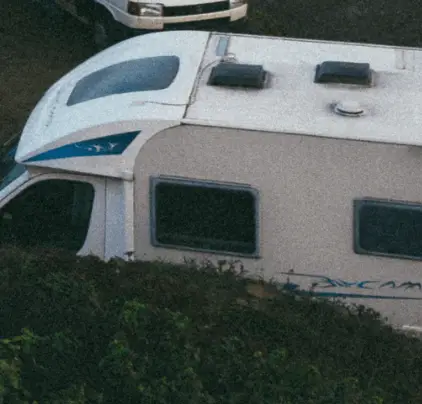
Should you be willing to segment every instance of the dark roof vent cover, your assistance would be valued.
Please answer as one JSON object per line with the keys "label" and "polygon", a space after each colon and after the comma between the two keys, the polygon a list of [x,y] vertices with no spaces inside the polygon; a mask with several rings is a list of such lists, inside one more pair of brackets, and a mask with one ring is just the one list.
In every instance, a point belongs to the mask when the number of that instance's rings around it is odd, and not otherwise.
{"label": "dark roof vent cover", "polygon": [[207,84],[213,86],[245,87],[246,88],[257,88],[262,89],[264,86],[267,72],[264,70],[262,65],[241,64],[230,62],[220,62],[217,66],[213,67]]}
{"label": "dark roof vent cover", "polygon": [[359,63],[335,61],[326,61],[318,65],[317,64],[314,82],[317,83],[334,83],[351,84],[369,86],[372,80],[372,72],[368,63]]}

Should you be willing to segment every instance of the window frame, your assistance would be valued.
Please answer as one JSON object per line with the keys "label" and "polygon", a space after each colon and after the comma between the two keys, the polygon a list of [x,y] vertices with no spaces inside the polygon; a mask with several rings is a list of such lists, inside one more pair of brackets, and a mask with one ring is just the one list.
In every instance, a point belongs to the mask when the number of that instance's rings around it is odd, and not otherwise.
{"label": "window frame", "polygon": [[402,209],[409,209],[422,211],[422,203],[410,202],[397,200],[366,197],[363,198],[357,198],[353,200],[353,248],[355,253],[360,255],[375,256],[387,258],[391,258],[418,261],[422,261],[422,254],[417,257],[404,254],[387,253],[379,252],[372,252],[361,247],[360,242],[360,209],[368,203],[372,206],[376,205]]}
{"label": "window frame", "polygon": [[[195,179],[191,179],[182,177],[166,176],[150,176],[149,192],[150,218],[150,243],[155,247],[187,251],[208,253],[227,256],[232,256],[256,259],[260,257],[261,246],[260,239],[260,196],[258,190],[249,185],[245,184]],[[171,244],[163,244],[158,241],[156,235],[156,198],[155,191],[157,184],[166,183],[183,185],[188,186],[196,186],[206,188],[221,189],[239,191],[249,192],[252,196],[254,200],[255,218],[255,251],[251,254],[210,249],[194,247],[182,246]]]}
{"label": "window frame", "polygon": [[28,179],[8,193],[0,202],[0,213],[8,203],[23,193],[29,188],[39,182],[51,180],[66,180],[90,183],[94,188],[94,197],[90,220],[88,227],[87,234],[83,245],[76,254],[79,255],[85,255],[92,254],[100,257],[104,257],[105,249],[105,207],[106,184],[105,179],[93,176],[83,176],[75,174],[53,173],[32,173],[27,170]]}
{"label": "window frame", "polygon": [[[117,62],[86,74],[77,81],[73,86],[67,98],[66,107],[71,107],[79,105],[83,103],[102,99],[113,96],[122,96],[137,93],[154,93],[162,91],[168,91],[176,81],[180,72],[181,64],[181,60],[179,56],[171,54],[172,55],[166,55],[148,56]],[[116,83],[112,81],[118,78],[127,75],[137,68],[140,69],[140,66],[136,66],[136,62],[142,64],[148,61],[152,64],[156,61],[158,63],[166,62],[166,68],[172,67],[173,74],[170,82],[163,81],[167,83],[164,87],[161,79],[161,85],[157,88],[144,89],[127,87],[128,84],[120,81]],[[110,79],[114,79],[110,82],[104,83],[102,79],[105,74]],[[156,74],[157,67],[152,66],[147,73],[152,73]],[[112,82],[112,87],[118,86],[111,91],[107,91],[103,88],[109,86]],[[88,95],[94,90],[95,96]],[[90,88],[90,92],[86,92],[86,88]],[[119,86],[125,87],[125,90],[119,88]],[[176,69],[173,63],[177,64]]]}

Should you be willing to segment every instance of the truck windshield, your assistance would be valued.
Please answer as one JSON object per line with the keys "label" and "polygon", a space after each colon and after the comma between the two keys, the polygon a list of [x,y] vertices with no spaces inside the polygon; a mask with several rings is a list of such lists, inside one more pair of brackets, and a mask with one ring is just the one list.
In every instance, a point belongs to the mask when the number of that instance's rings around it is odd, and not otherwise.
{"label": "truck windshield", "polygon": [[16,163],[14,159],[17,147],[17,142],[9,146],[0,152],[0,191],[16,179],[26,171],[26,167],[24,165]]}

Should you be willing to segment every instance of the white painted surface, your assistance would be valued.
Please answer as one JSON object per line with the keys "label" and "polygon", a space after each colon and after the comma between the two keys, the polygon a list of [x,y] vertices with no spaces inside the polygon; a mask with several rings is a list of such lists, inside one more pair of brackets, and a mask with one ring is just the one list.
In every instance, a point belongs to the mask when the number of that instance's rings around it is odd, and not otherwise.
{"label": "white painted surface", "polygon": [[229,18],[231,22],[239,20],[243,18],[247,15],[248,5],[244,5],[236,8],[224,11],[210,13],[186,15],[184,16],[162,17],[138,17],[127,14],[118,9],[112,9],[110,10],[116,20],[127,26],[135,29],[154,30],[162,30],[166,25],[171,27],[171,24],[191,23],[197,21],[206,21],[218,19]]}
{"label": "white painted surface", "polygon": [[55,144],[48,144],[43,148],[32,154],[37,154],[44,151],[70,143],[124,132],[137,131],[141,131],[138,135],[124,152],[123,154],[117,155],[80,157],[41,161],[30,164],[33,166],[43,167],[74,172],[83,174],[87,174],[118,178],[124,178],[133,173],[133,169],[134,161],[140,150],[145,143],[158,132],[165,128],[171,127],[179,124],[179,121],[157,120],[153,121],[144,120],[122,121],[83,129],[57,141]]}
{"label": "white painted surface", "polygon": [[[422,137],[419,132],[422,121],[422,101],[417,82],[422,81],[419,67],[422,61],[422,52],[416,49],[383,46],[239,35],[230,34],[228,53],[244,63],[262,64],[271,74],[268,88],[257,90],[219,88],[206,85],[211,69],[219,60],[215,53],[220,34],[195,31],[181,31],[151,34],[127,40],[106,50],[91,58],[70,72],[49,89],[33,111],[24,129],[17,153],[17,161],[22,161],[36,154],[71,143],[121,132],[141,130],[141,134],[121,156],[90,158],[73,158],[30,163],[41,166],[122,178],[122,172],[133,170],[134,159],[145,142],[166,127],[177,126],[180,122],[282,133],[291,133],[414,145],[422,145]],[[137,58],[159,55],[178,55],[181,61],[179,73],[171,86],[166,90],[113,95],[85,102],[69,107],[65,104],[76,83],[88,74],[115,63]],[[340,85],[320,85],[313,82],[315,66],[326,60],[341,60],[357,62],[369,62],[374,70],[375,86],[368,88]],[[365,114],[357,119],[338,115],[329,109],[329,105],[340,101],[358,102],[365,110]]]}
{"label": "white painted surface", "polygon": [[[415,145],[422,145],[422,93],[419,88],[422,82],[421,62],[422,54],[420,49],[314,41],[241,35],[231,35],[228,52],[236,57],[240,63],[261,64],[271,74],[268,88],[260,90],[211,87],[206,84],[212,67],[217,61],[215,50],[219,34],[213,34],[201,67],[203,71],[192,103],[187,111],[186,122],[216,126],[301,134]],[[316,64],[327,61],[369,62],[374,72],[374,87],[366,88],[349,85],[317,84],[313,83]],[[330,111],[329,104],[345,100],[357,102],[367,110],[364,116],[358,118],[342,117]]]}
{"label": "white painted surface", "polygon": [[[108,9],[115,20],[127,26],[135,29],[154,30],[161,30],[166,25],[177,23],[186,23],[200,21],[229,18],[232,22],[243,18],[247,15],[248,7],[248,3],[238,7],[219,12],[207,13],[202,13],[187,15],[182,15],[170,17],[148,17],[131,15],[127,13],[127,0],[100,0],[99,3],[104,5]],[[220,2],[222,0],[164,0],[159,2],[166,7],[174,7],[194,5],[200,5]],[[153,1],[142,1],[145,3],[156,3]]]}
{"label": "white painted surface", "polygon": [[[392,322],[398,325],[422,326],[422,261],[355,254],[353,247],[353,199],[367,197],[422,203],[422,151],[419,147],[325,138],[321,137],[185,125],[166,130],[154,137],[144,146],[136,160],[135,173],[135,242],[137,258],[152,260],[159,258],[172,262],[183,263],[184,259],[209,259],[216,264],[219,259],[240,259],[250,274],[285,283],[288,279],[308,291],[315,281],[318,285],[314,291],[356,295],[349,302],[368,305],[388,316]],[[150,196],[149,177],[161,175],[188,179],[234,183],[251,187],[259,191],[259,258],[250,258],[152,246],[150,240]],[[294,274],[287,274],[293,268]],[[332,285],[326,278],[333,280]]]}
{"label": "white painted surface", "polygon": [[[135,2],[150,4],[158,4],[156,3],[162,4],[167,7],[173,7],[193,5],[217,3],[223,0],[162,0],[158,1],[150,0],[135,0]],[[126,9],[128,1],[126,0],[112,0],[108,0],[110,4],[115,4],[119,7],[123,2],[123,9]]]}
{"label": "white painted surface", "polygon": [[[187,104],[209,35],[205,32],[181,32],[176,35],[170,32],[135,37],[111,47],[87,60],[63,77],[48,90],[32,112],[23,130],[16,156],[17,161],[21,161],[43,151],[77,141],[89,139],[83,135],[84,131],[90,128],[122,121],[163,120],[181,120]],[[66,103],[74,87],[79,80],[91,73],[111,65],[134,59],[162,55],[174,55],[180,57],[180,66],[178,74],[169,88],[163,90],[113,95],[85,102],[68,107]],[[78,131],[82,132],[72,137]]]}
{"label": "white painted surface", "polygon": [[77,180],[85,181],[93,185],[95,190],[95,197],[88,232],[83,246],[77,255],[94,255],[104,259],[105,247],[105,239],[106,229],[105,225],[106,203],[106,194],[105,179],[91,176],[70,176],[61,174],[55,177],[62,179]]}
{"label": "white painted surface", "polygon": [[[126,205],[129,201],[125,200],[124,187],[124,181],[113,179],[106,179],[106,200],[105,223],[105,253],[104,258],[107,260],[114,257],[123,257],[126,250],[125,235],[128,226],[125,226],[127,213],[126,212]],[[133,204],[133,196],[131,200]]]}

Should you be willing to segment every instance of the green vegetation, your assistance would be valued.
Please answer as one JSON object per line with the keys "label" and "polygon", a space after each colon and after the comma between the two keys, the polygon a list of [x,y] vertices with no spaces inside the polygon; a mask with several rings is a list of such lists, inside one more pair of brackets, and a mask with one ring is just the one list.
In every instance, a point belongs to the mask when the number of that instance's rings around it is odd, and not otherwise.
{"label": "green vegetation", "polygon": [[[351,311],[340,305],[281,293],[263,293],[264,283],[247,280],[230,268],[223,270],[207,265],[198,268],[191,264],[182,267],[161,263],[125,263],[119,260],[104,263],[93,257],[79,258],[60,251],[23,251],[2,249],[0,276],[0,403],[77,404],[81,403],[210,404],[257,404],[422,403],[422,342],[394,332],[381,321],[377,314],[361,308]],[[253,295],[273,296],[258,298]]]}

